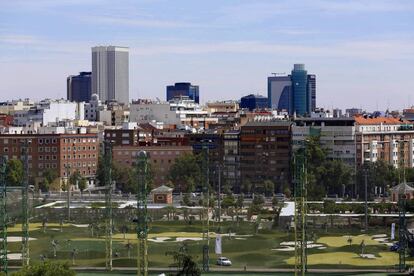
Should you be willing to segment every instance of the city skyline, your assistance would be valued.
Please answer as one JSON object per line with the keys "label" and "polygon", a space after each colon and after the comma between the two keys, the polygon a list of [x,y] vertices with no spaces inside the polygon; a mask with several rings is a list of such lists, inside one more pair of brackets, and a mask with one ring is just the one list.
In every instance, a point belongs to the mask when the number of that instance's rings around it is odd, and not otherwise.
{"label": "city skyline", "polygon": [[413,23],[414,3],[407,1],[350,1],[345,4],[341,1],[256,1],[252,3],[235,1],[195,4],[189,1],[181,1],[170,7],[163,1],[125,1],[118,7],[113,7],[109,1],[57,1],[43,0],[34,2],[21,0],[0,3],[0,60],[3,65],[0,69],[3,83],[0,93],[0,100],[15,98],[64,98],[66,93],[66,77],[81,71],[91,71],[90,47],[97,45],[122,45],[130,48],[130,99],[164,97],[166,85],[177,82],[191,82],[200,86],[202,103],[214,100],[238,99],[252,93],[267,96],[267,78],[273,72],[289,72],[293,63],[304,63],[309,71],[318,77],[318,96],[317,105],[326,108],[345,108],[356,107],[370,110],[401,109],[414,104],[414,85],[410,80],[414,58],[414,33],[411,27]]}

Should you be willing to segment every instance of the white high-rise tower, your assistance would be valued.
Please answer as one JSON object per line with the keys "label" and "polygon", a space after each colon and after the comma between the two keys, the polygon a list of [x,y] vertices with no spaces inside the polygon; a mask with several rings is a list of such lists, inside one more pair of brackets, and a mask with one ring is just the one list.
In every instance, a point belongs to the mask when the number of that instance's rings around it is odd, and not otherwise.
{"label": "white high-rise tower", "polygon": [[115,100],[120,103],[129,104],[129,48],[125,47],[111,46],[98,46],[96,47],[92,47],[92,94],[98,94],[101,101],[104,102],[112,100]]}

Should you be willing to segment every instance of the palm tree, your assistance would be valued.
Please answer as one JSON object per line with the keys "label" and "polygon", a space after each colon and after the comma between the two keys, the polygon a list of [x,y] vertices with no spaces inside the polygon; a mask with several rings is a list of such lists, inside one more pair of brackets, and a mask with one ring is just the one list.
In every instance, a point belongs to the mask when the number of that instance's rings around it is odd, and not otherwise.
{"label": "palm tree", "polygon": [[125,224],[121,226],[121,231],[123,234],[123,239],[126,239],[126,234],[128,231],[129,230],[128,225]]}
{"label": "palm tree", "polygon": [[77,254],[77,250],[78,249],[74,248],[71,253],[72,261],[72,265],[75,265],[75,258]]}
{"label": "palm tree", "polygon": [[130,259],[130,256],[131,250],[133,247],[132,243],[131,243],[129,239],[128,242],[125,246],[127,249],[128,259]]}
{"label": "palm tree", "polygon": [[53,239],[51,242],[52,247],[53,251],[53,255],[56,259],[57,254],[56,256],[58,242],[56,241],[58,240]]}

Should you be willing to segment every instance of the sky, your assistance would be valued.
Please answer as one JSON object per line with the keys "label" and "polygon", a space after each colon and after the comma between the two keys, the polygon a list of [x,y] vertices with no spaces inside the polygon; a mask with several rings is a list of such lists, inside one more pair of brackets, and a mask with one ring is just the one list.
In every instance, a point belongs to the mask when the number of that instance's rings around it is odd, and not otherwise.
{"label": "sky", "polygon": [[130,98],[156,98],[165,99],[165,87],[176,82],[190,82],[200,86],[201,102],[236,99],[251,93],[267,95],[267,77],[274,73],[290,73],[294,63],[305,63],[308,73],[317,74],[317,106],[328,108],[343,108],[356,107],[368,110],[403,109],[414,104],[414,1],[408,0],[238,0],[181,1],[176,0],[0,0],[0,100],[16,99],[29,97],[34,99],[66,97],[66,78],[79,72],[91,70],[91,47],[98,45],[130,46]]}

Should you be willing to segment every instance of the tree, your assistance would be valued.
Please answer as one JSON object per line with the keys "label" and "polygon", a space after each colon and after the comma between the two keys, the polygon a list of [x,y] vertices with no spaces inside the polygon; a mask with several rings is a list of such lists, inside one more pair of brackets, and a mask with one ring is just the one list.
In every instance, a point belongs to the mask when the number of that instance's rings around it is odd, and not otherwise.
{"label": "tree", "polygon": [[267,196],[274,194],[275,189],[275,185],[273,181],[270,180],[266,180],[263,182],[264,194]]}
{"label": "tree", "polygon": [[80,189],[81,193],[87,188],[87,182],[86,178],[82,177],[78,183],[79,191]]}
{"label": "tree", "polygon": [[201,275],[201,271],[197,264],[191,255],[189,255],[185,245],[183,245],[180,249],[179,251],[170,251],[165,254],[168,256],[172,256],[174,263],[170,266],[177,267],[177,271],[175,274],[171,274],[171,275],[182,276],[197,276]]}
{"label": "tree", "polygon": [[75,271],[74,271],[70,269],[68,264],[54,263],[52,263],[47,261],[43,263],[27,266],[18,271],[11,274],[13,276],[53,276],[57,275],[62,276],[72,276],[76,275]]}
{"label": "tree", "polygon": [[[70,175],[69,179],[69,183],[72,187],[73,186],[77,184],[79,185],[79,181],[80,182],[82,178],[81,174],[79,170],[76,170],[75,172]],[[69,188],[70,190],[70,187],[66,187]]]}
{"label": "tree", "polygon": [[18,159],[11,159],[7,162],[6,175],[6,180],[9,186],[21,186],[23,181],[24,173],[24,169],[22,161]]}
{"label": "tree", "polygon": [[242,189],[243,193],[247,194],[251,193],[252,188],[253,186],[252,182],[248,179],[243,179],[242,184]]}
{"label": "tree", "polygon": [[180,192],[193,192],[196,186],[202,182],[202,170],[200,166],[200,156],[191,154],[185,154],[175,159],[175,160],[171,167],[168,175],[168,179],[172,182],[175,188]]}
{"label": "tree", "polygon": [[50,185],[55,182],[58,178],[59,176],[56,170],[54,169],[49,169],[51,168],[47,169],[42,172],[43,180],[40,184],[39,187],[41,191],[45,192],[49,190],[50,189]]}
{"label": "tree", "polygon": [[127,249],[127,251],[128,259],[132,258],[131,257],[131,250],[133,247],[132,243],[131,243],[129,239],[127,243],[125,246]]}

